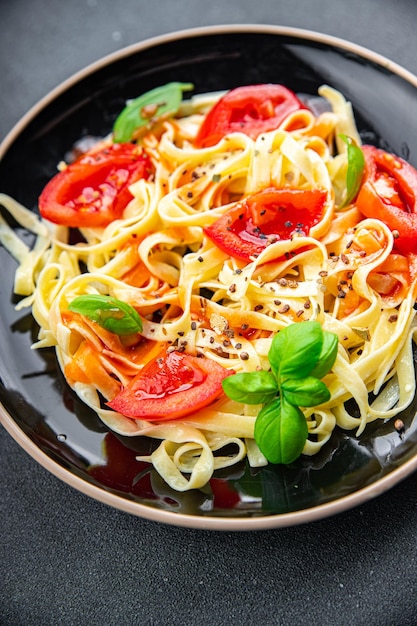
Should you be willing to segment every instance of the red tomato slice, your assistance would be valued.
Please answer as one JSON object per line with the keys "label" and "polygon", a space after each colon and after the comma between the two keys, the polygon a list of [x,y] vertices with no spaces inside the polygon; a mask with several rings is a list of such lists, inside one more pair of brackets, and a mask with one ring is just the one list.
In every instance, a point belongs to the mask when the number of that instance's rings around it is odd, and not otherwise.
{"label": "red tomato slice", "polygon": [[270,244],[280,240],[289,240],[294,234],[308,235],[311,227],[318,223],[322,218],[327,197],[326,192],[322,190],[303,190],[288,188],[267,188],[248,197],[238,203],[204,231],[217,247],[233,257],[248,261],[253,257],[257,256]]}
{"label": "red tomato slice", "polygon": [[362,148],[364,153],[366,166],[364,180],[356,201],[357,208],[367,217],[381,220],[396,234],[395,247],[400,253],[407,254],[417,252],[417,170],[407,162],[399,157],[372,146],[367,145]]}
{"label": "red tomato slice", "polygon": [[276,129],[289,114],[299,109],[306,108],[293,92],[281,85],[269,84],[247,86],[239,87],[230,91],[221,98],[208,113],[201,126],[194,143],[196,147],[207,147],[217,144],[225,135],[235,132],[242,132],[255,140],[261,133]]}
{"label": "red tomato slice", "polygon": [[138,375],[112,400],[108,404],[111,408],[125,416],[138,419],[157,421],[176,419],[194,413],[210,404],[222,394],[222,380],[235,372],[223,367],[207,358],[201,358],[174,351],[165,353],[147,363]]}
{"label": "red tomato slice", "polygon": [[103,227],[121,216],[126,206],[133,197],[128,188],[134,182],[142,178],[148,178],[153,171],[151,161],[143,149],[134,144],[126,143],[124,144],[114,144],[101,150],[88,152],[52,178],[45,187],[39,198],[39,209],[42,217],[52,222],[69,227]]}

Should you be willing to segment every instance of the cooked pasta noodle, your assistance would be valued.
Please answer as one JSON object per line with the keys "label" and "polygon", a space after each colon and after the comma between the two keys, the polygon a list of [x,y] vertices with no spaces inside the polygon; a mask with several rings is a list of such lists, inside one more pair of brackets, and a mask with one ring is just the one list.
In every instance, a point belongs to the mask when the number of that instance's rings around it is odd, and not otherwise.
{"label": "cooked pasta noodle", "polygon": [[[360,144],[351,106],[336,90],[324,85],[319,92],[331,109],[316,116],[305,108],[290,114],[277,129],[260,135],[254,140],[242,133],[230,134],[211,147],[197,149],[192,144],[204,115],[220,94],[196,97],[184,103],[178,115],[144,136],[141,141],[154,166],[154,177],[134,182],[130,188],[133,198],[120,218],[101,228],[80,228],[82,243],[69,244],[68,229],[46,223],[3,193],[0,202],[19,223],[37,236],[33,250],[25,245],[3,219],[0,224],[0,241],[18,261],[14,291],[23,297],[17,308],[30,307],[40,328],[36,349],[54,347],[67,383],[110,429],[124,436],[147,436],[161,441],[152,454],[139,459],[149,461],[172,488],[181,491],[205,486],[216,469],[228,467],[247,457],[253,467],[268,463],[254,441],[254,422],[261,406],[248,406],[223,397],[184,418],[154,423],[125,416],[105,406],[145,365],[163,345],[211,360],[238,373],[269,368],[268,353],[274,334],[289,324],[313,319],[339,337],[339,351],[331,372],[324,378],[332,398],[321,406],[303,409],[310,433],[303,454],[314,455],[327,443],[336,426],[361,434],[369,421],[389,419],[408,406],[416,393],[411,341],[416,327],[414,306],[417,288],[407,265],[401,271],[390,271],[394,240],[392,231],[378,219],[364,218],[354,205],[343,206],[346,192],[347,148],[339,136],[342,132]],[[248,262],[226,255],[203,231],[242,198],[266,188],[288,188],[326,191],[326,203],[322,218],[307,234],[273,242]],[[135,307],[144,321],[140,336],[121,338],[85,317],[68,313],[68,303],[82,294],[108,294]],[[345,404],[353,398],[359,411],[351,414]],[[371,403],[370,391],[377,397]]]}

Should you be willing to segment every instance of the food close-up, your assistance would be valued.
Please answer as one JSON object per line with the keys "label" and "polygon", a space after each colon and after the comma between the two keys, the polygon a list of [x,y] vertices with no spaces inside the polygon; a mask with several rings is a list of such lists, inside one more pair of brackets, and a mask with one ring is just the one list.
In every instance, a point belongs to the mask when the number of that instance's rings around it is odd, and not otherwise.
{"label": "food close-up", "polygon": [[0,242],[18,262],[14,284],[18,310],[29,308],[40,330],[32,349],[53,348],[66,383],[115,435],[151,439],[150,452],[132,458],[132,465],[150,464],[174,492],[205,488],[219,471],[246,460],[250,469],[295,462],[301,456],[312,457],[329,445],[335,428],[350,431],[359,439],[369,422],[391,420],[392,430],[400,428],[394,418],[412,403],[415,393],[412,346],[415,327],[417,228],[417,170],[403,158],[361,140],[351,103],[337,89],[325,84],[309,98],[280,84],[245,85],[221,92],[197,94],[192,83],[169,82],[128,101],[105,137],[80,136],[38,196],[39,216],[4,193],[0,200],[14,221],[37,237],[30,249],[3,219]]}

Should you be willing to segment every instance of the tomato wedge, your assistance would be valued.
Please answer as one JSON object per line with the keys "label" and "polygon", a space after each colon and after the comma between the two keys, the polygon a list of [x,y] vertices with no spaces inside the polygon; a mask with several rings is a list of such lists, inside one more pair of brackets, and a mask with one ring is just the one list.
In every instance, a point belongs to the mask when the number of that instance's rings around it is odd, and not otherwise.
{"label": "tomato wedge", "polygon": [[153,170],[150,159],[142,148],[132,143],[111,145],[98,151],[89,151],[56,175],[47,183],[39,198],[39,209],[42,217],[52,222],[69,227],[103,227],[121,216],[126,206],[133,197],[129,190],[129,185],[142,178],[148,178]]}
{"label": "tomato wedge", "polygon": [[306,108],[294,93],[283,85],[269,84],[261,84],[239,87],[234,89],[225,94],[214,106],[206,116],[200,128],[194,143],[199,148],[212,146],[219,142],[225,135],[234,132],[242,132],[253,139],[257,138],[260,134],[277,128],[289,114],[299,109]]}
{"label": "tomato wedge", "polygon": [[325,191],[317,189],[313,190],[302,190],[291,188],[268,188],[251,195],[239,202],[211,225],[204,229],[205,234],[211,239],[216,246],[232,257],[250,261],[251,257],[256,257],[269,245],[279,240],[288,240],[296,234],[307,236],[311,228],[319,222],[323,215],[327,196]]}
{"label": "tomato wedge", "polygon": [[164,353],[147,363],[138,375],[112,400],[108,404],[111,408],[127,417],[152,421],[158,421],[176,419],[191,414],[213,402],[223,393],[222,386],[222,380],[235,372],[227,369],[207,358],[200,358],[176,351]]}
{"label": "tomato wedge", "polygon": [[399,157],[370,145],[366,145],[362,147],[365,158],[365,171],[364,180],[356,200],[357,207],[366,217],[380,219],[391,229],[395,236],[394,248],[404,254],[417,253],[417,170],[410,164]]}

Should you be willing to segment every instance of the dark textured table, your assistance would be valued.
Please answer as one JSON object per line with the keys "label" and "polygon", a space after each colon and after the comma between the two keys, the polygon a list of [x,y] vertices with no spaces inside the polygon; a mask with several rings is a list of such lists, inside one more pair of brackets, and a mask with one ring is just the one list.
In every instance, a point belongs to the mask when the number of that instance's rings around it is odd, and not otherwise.
{"label": "dark textured table", "polygon": [[[264,532],[230,533],[200,531],[160,525],[114,510],[79,493],[46,472],[16,444],[4,430],[0,428],[0,624],[9,626],[96,625],[256,625],[343,625],[412,626],[417,624],[417,477],[413,475],[386,494],[354,510],[310,525]],[[339,36],[372,49],[417,73],[417,3],[413,0],[227,0],[157,0],[149,3],[142,0],[1,0],[0,9],[0,139],[34,103],[71,74],[108,53],[152,36],[189,27],[225,23],[264,23],[295,26]]]}

